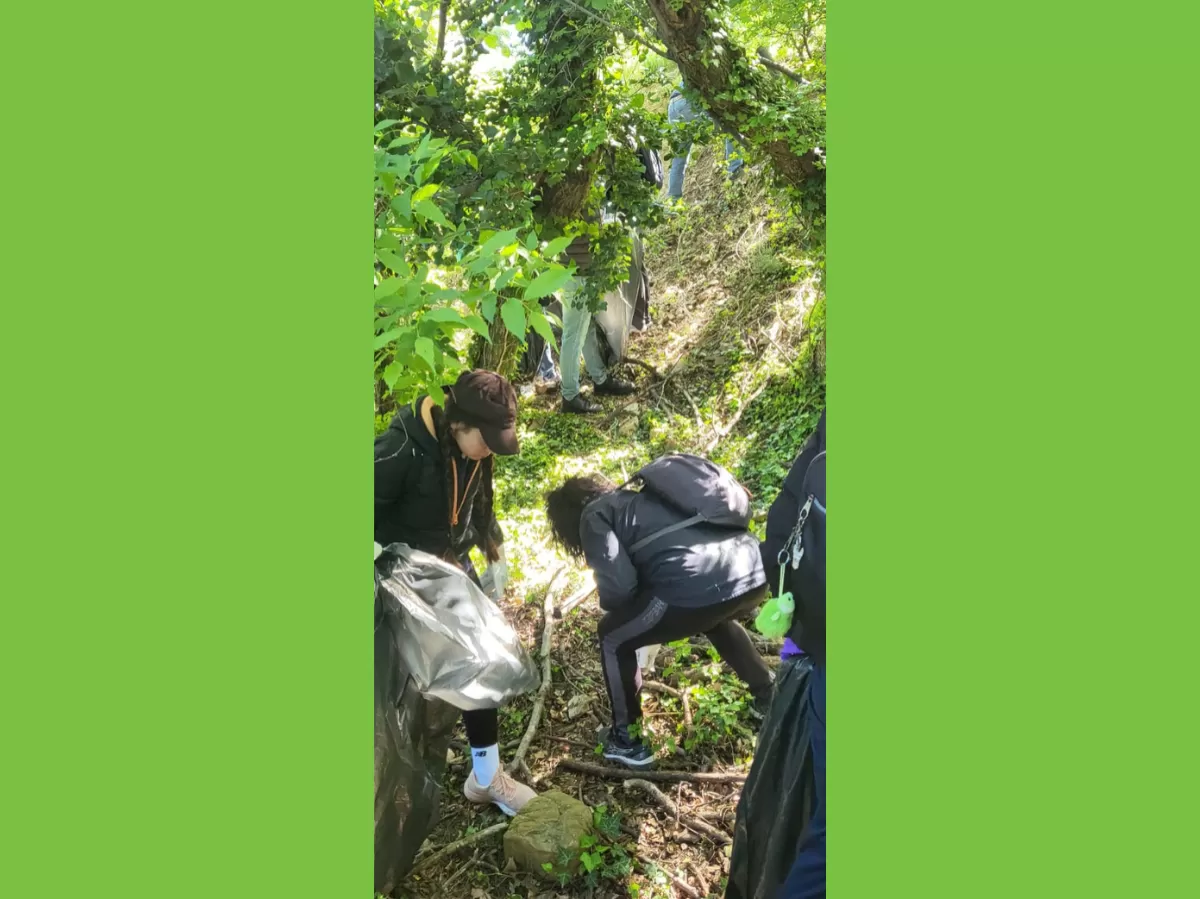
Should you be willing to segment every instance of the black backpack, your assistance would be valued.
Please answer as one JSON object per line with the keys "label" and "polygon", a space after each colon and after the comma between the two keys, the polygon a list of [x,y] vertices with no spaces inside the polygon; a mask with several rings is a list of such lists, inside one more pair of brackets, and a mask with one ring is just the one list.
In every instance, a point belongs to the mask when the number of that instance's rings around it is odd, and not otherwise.
{"label": "black backpack", "polygon": [[750,494],[726,469],[704,458],[688,454],[670,454],[655,460],[638,471],[622,488],[636,481],[668,505],[688,516],[683,520],[660,530],[634,543],[629,549],[630,555],[663,536],[699,524],[742,530],[748,529],[750,521]]}

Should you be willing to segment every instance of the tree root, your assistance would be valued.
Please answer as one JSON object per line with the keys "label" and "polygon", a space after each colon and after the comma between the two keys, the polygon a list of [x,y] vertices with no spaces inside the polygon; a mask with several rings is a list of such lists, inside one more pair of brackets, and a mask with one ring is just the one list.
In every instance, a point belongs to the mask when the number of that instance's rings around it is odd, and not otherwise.
{"label": "tree root", "polygon": [[732,838],[727,834],[698,819],[681,814],[679,806],[650,782],[640,779],[629,779],[624,782],[625,789],[635,788],[646,794],[671,814],[676,815],[680,823],[694,831],[708,837],[720,845],[732,845]]}

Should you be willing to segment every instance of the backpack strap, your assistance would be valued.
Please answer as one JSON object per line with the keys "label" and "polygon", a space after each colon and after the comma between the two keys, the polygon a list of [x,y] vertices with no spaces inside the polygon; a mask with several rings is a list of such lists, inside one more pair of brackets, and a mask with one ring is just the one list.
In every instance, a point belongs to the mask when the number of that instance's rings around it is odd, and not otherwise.
{"label": "backpack strap", "polygon": [[669,534],[704,522],[705,518],[701,515],[693,515],[693,516],[664,528],[636,542],[628,549],[628,553],[631,555],[658,539]]}

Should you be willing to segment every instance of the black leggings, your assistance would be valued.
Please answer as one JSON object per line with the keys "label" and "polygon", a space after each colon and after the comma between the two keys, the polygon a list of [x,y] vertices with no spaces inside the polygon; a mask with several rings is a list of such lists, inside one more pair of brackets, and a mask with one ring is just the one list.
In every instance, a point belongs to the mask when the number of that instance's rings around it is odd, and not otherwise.
{"label": "black leggings", "polygon": [[684,639],[702,633],[707,636],[721,657],[755,693],[771,685],[770,670],[737,620],[764,600],[767,591],[765,586],[718,604],[701,608],[686,608],[671,606],[652,596],[644,596],[604,616],[599,625],[603,672],[616,727],[627,727],[641,717],[640,699],[641,675],[635,652],[641,647]]}
{"label": "black leggings", "polygon": [[489,747],[498,743],[498,709],[484,709],[483,710],[463,711],[462,715],[469,745],[473,748]]}

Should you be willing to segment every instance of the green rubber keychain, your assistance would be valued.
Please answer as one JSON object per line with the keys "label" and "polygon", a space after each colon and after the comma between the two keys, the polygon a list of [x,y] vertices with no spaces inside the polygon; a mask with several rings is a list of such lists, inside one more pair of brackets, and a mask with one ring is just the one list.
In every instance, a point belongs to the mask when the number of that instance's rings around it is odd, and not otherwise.
{"label": "green rubber keychain", "polygon": [[801,510],[797,524],[787,543],[779,553],[777,559],[780,569],[780,581],[777,595],[766,602],[755,621],[755,627],[761,635],[770,639],[782,638],[790,631],[795,607],[794,599],[790,591],[784,591],[785,572],[791,560],[793,570],[797,568],[804,553],[802,542],[802,530],[814,500],[810,495],[807,501]]}

